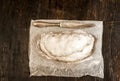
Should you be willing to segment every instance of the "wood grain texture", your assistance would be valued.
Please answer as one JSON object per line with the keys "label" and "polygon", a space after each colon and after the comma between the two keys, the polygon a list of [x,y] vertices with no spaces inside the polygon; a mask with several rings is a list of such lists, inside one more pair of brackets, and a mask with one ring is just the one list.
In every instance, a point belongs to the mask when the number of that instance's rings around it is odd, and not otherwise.
{"label": "wood grain texture", "polygon": [[[120,10],[119,6],[120,4],[120,0],[1,0],[0,3],[0,81],[120,81]],[[103,53],[105,68],[104,73],[106,78],[102,79],[95,77],[87,76],[79,78],[74,78],[54,77],[29,77],[29,69],[28,62],[29,64],[28,53],[29,33],[30,19],[61,19],[90,20],[100,20],[104,21],[103,45]]]}

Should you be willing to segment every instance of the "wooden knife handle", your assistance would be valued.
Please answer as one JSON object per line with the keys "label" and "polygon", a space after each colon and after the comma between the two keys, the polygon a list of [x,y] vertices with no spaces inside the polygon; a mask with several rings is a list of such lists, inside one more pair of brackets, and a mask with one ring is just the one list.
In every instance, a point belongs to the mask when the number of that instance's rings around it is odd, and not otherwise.
{"label": "wooden knife handle", "polygon": [[60,23],[54,23],[42,21],[36,21],[32,23],[34,26],[39,27],[57,27],[55,26],[60,27]]}

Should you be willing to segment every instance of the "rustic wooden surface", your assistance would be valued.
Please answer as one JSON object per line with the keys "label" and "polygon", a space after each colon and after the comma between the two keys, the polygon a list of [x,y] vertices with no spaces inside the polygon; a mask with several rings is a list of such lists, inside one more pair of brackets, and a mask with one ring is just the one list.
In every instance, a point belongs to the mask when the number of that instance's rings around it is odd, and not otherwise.
{"label": "rustic wooden surface", "polygon": [[[0,3],[0,81],[120,81],[120,0],[1,0]],[[30,21],[32,19],[65,19],[86,20],[100,20],[104,21],[103,45],[103,53],[105,68],[104,72],[105,76],[105,78],[103,79],[95,77],[87,76],[79,78],[74,78],[54,77],[29,77],[30,71],[29,73],[28,61],[29,63],[28,54],[29,30],[30,22]]]}

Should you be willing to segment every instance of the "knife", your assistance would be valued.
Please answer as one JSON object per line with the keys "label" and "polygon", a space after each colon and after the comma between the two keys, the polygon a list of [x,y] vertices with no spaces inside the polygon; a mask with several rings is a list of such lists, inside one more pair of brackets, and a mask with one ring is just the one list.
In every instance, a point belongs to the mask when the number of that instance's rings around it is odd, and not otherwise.
{"label": "knife", "polygon": [[92,23],[90,23],[76,22],[60,22],[56,23],[43,21],[35,21],[31,24],[34,25],[36,27],[56,27],[69,28],[79,28],[90,27],[94,27],[96,25]]}

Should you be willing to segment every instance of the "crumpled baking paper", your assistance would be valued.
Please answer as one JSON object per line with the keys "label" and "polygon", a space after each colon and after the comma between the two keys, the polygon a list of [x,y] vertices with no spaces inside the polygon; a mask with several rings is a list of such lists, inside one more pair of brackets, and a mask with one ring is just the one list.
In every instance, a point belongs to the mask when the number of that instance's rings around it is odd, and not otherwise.
{"label": "crumpled baking paper", "polygon": [[[31,20],[30,30],[29,49],[29,60],[30,76],[53,76],[70,77],[81,77],[87,75],[103,78],[104,78],[104,66],[102,52],[102,42],[103,26],[103,22],[101,21],[86,21],[68,20]],[[40,34],[45,32],[56,31],[77,30],[75,29],[66,28],[54,27],[45,27],[39,28],[32,25],[32,24],[34,21],[38,21],[55,22],[82,22],[87,24],[88,23],[94,23],[95,25],[94,27],[82,28],[76,29],[78,30],[82,30],[87,32],[88,33],[92,34],[95,38],[95,45],[93,50],[94,50],[92,55],[84,60],[79,62],[73,63],[67,63],[56,61],[51,59],[43,58],[45,57],[41,56],[42,52],[37,48],[37,40],[41,39],[40,38]]]}

